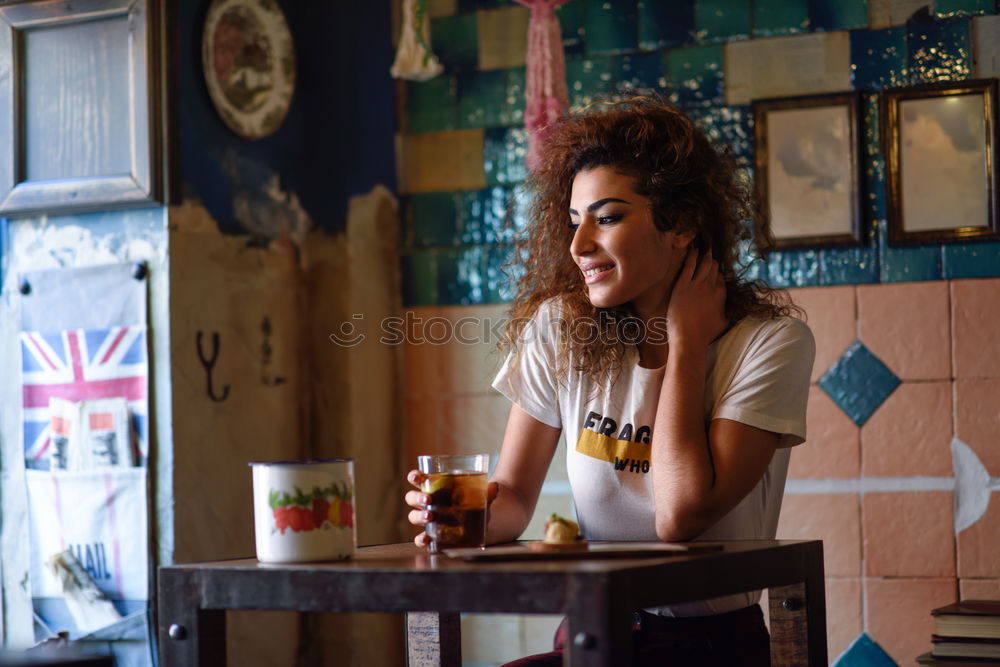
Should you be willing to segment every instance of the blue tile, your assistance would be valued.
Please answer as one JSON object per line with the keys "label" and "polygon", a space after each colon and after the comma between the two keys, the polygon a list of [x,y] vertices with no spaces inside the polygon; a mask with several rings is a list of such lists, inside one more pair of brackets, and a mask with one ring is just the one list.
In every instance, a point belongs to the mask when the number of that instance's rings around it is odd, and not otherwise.
{"label": "blue tile", "polygon": [[489,129],[485,131],[483,157],[486,180],[487,185],[510,185],[524,180],[528,175],[525,159],[527,154],[527,132],[521,127]]}
{"label": "blue tile", "polygon": [[809,9],[810,27],[817,31],[830,31],[847,30],[868,27],[868,8],[866,0],[809,0]]}
{"label": "blue tile", "polygon": [[968,18],[908,26],[907,45],[909,56],[910,84],[918,84],[968,79],[971,71],[970,21]]}
{"label": "blue tile", "polygon": [[933,6],[935,18],[949,18],[961,16],[991,14],[995,13],[996,9],[994,0],[934,0]]}
{"label": "blue tile", "polygon": [[462,242],[466,244],[487,244],[512,242],[514,234],[511,217],[511,190],[507,187],[496,186],[482,190],[461,193],[461,218]]}
{"label": "blue tile", "polygon": [[662,90],[666,85],[666,80],[664,74],[664,66],[665,54],[659,51],[649,53],[642,53],[621,56],[618,60],[618,73],[614,78],[617,82],[617,87],[619,92],[627,95],[653,92]]}
{"label": "blue tile", "polygon": [[426,193],[409,196],[404,207],[407,232],[405,237],[408,247],[419,247],[456,245],[460,240],[458,226],[459,215],[455,193]]}
{"label": "blue tile", "polygon": [[854,90],[880,90],[887,87],[906,86],[909,80],[907,36],[906,28],[901,26],[879,30],[867,30],[851,31],[850,36],[852,83]]}
{"label": "blue tile", "polygon": [[583,3],[571,1],[557,8],[556,15],[559,22],[565,56],[567,59],[583,55],[585,39],[584,8]]}
{"label": "blue tile", "polygon": [[569,97],[570,107],[575,110],[587,105],[596,99],[608,96],[613,90],[614,83],[613,78],[612,59],[608,57],[566,60],[566,73]]}
{"label": "blue tile", "polygon": [[942,247],[937,245],[906,247],[891,247],[888,242],[887,221],[879,220],[880,269],[880,282],[887,283],[939,280],[943,278],[942,259]]}
{"label": "blue tile", "polygon": [[867,221],[876,221],[886,219],[886,185],[884,175],[885,161],[881,158],[866,158],[864,160],[865,169],[864,173],[866,206],[862,207],[863,218]]}
{"label": "blue tile", "polygon": [[838,360],[821,377],[818,384],[859,427],[863,425],[900,383],[899,378],[880,360],[867,349],[861,341],[855,341],[845,351]]}
{"label": "blue tile", "polygon": [[493,127],[505,124],[502,116],[506,99],[506,73],[503,69],[486,71],[465,73],[457,76],[458,120],[459,128],[478,128]]}
{"label": "blue tile", "polygon": [[882,156],[883,152],[880,137],[880,106],[878,93],[862,93],[861,121],[861,139],[865,156],[871,157]]}
{"label": "blue tile", "polygon": [[764,272],[766,282],[773,287],[785,288],[813,286],[819,285],[818,255],[816,251],[808,250],[806,251],[776,251],[769,254]]}
{"label": "blue tile", "polygon": [[672,49],[666,53],[668,84],[670,88],[670,101],[683,107],[721,105],[725,103],[723,88],[723,45],[711,45]]}
{"label": "blue tile", "polygon": [[585,48],[588,55],[614,54],[633,51],[637,48],[638,32],[638,15],[637,0],[575,0],[586,4],[584,9],[585,27]]}
{"label": "blue tile", "polygon": [[478,67],[478,20],[475,12],[431,19],[431,42],[433,52],[448,71],[472,71]]}
{"label": "blue tile", "polygon": [[456,83],[453,76],[441,75],[424,82],[410,81],[406,83],[408,131],[415,133],[456,129],[457,106]]}
{"label": "blue tile", "polygon": [[509,204],[510,216],[509,222],[513,241],[518,241],[524,238],[528,228],[528,212],[531,205],[531,195],[527,188],[522,184],[518,184],[513,187]]}
{"label": "blue tile", "polygon": [[860,247],[854,248],[825,249],[820,251],[819,268],[820,285],[870,284],[879,282],[878,259],[878,253],[877,248]]}
{"label": "blue tile", "polygon": [[898,667],[896,662],[866,633],[862,632],[855,640],[834,663],[832,667]]}
{"label": "blue tile", "polygon": [[808,0],[752,0],[752,33],[754,37],[765,37],[800,33],[806,31],[809,26],[809,13]]}
{"label": "blue tile", "polygon": [[639,20],[639,46],[643,49],[655,49],[683,44],[691,42],[694,36],[694,0],[671,0],[667,2],[660,0],[638,0]]}
{"label": "blue tile", "polygon": [[437,251],[438,274],[437,279],[438,305],[457,305],[480,304],[485,302],[484,284],[485,252],[486,246],[471,246],[454,249],[442,249]]}
{"label": "blue tile", "polygon": [[401,255],[402,293],[403,306],[429,306],[438,304],[437,269],[436,253],[432,250],[421,250]]}
{"label": "blue tile", "polygon": [[685,110],[693,121],[706,135],[712,143],[729,149],[740,166],[749,167],[753,165],[753,145],[752,112],[750,106],[712,106],[705,108],[689,108]]}
{"label": "blue tile", "polygon": [[947,245],[943,247],[944,261],[944,279],[986,278],[1000,277],[1000,242],[986,242],[984,243],[968,243],[957,245]]}
{"label": "blue tile", "polygon": [[517,282],[523,273],[522,267],[523,263],[512,262],[515,256],[515,246],[508,244],[497,244],[488,247],[486,259],[484,294],[485,303],[504,303],[513,300],[517,287]]}
{"label": "blue tile", "polygon": [[505,96],[500,116],[500,122],[504,125],[513,125],[523,123],[524,119],[526,79],[526,71],[524,67],[505,70]]}
{"label": "blue tile", "polygon": [[726,40],[747,38],[750,33],[751,13],[750,0],[695,0],[695,35],[698,40]]}
{"label": "blue tile", "polygon": [[484,244],[485,231],[484,226],[486,199],[482,190],[476,190],[457,193],[459,207],[458,220],[458,230],[460,243],[464,245]]}

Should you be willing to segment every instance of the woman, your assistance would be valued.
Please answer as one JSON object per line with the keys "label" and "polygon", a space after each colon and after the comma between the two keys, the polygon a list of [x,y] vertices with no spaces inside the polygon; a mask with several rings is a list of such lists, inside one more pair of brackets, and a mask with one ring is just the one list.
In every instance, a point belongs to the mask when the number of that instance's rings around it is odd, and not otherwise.
{"label": "woman", "polygon": [[[567,470],[582,535],[588,540],[705,540],[770,538],[774,537],[791,446],[804,441],[806,400],[814,352],[812,335],[782,295],[744,277],[738,258],[738,244],[750,241],[766,252],[772,237],[754,218],[750,200],[730,158],[715,151],[703,134],[679,110],[652,98],[635,98],[599,111],[570,116],[551,129],[540,166],[528,183],[532,193],[527,261],[506,335],[510,353],[493,386],[513,402],[491,488],[487,539],[490,544],[517,539],[529,522],[561,432],[567,436]],[[756,594],[750,593],[636,612],[636,665],[769,665],[769,641]],[[428,517],[423,493],[409,491],[410,522],[422,526]],[[536,665],[561,664],[559,650],[516,663]],[[412,471],[408,479],[419,485],[420,474]],[[423,532],[415,543],[427,545]]]}

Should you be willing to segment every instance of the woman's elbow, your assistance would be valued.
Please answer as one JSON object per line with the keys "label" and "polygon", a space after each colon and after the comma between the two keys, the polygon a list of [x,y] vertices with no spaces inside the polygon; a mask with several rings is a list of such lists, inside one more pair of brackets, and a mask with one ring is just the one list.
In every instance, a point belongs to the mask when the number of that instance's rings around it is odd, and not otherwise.
{"label": "woman's elbow", "polygon": [[678,511],[668,512],[661,512],[656,512],[655,528],[658,539],[665,542],[688,541],[697,537],[709,527],[703,518],[692,512],[682,512]]}

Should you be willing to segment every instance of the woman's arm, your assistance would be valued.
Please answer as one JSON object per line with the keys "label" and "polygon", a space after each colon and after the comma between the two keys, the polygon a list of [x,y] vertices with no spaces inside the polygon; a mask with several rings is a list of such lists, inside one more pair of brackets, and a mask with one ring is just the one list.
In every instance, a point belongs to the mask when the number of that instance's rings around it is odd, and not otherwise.
{"label": "woman's arm", "polygon": [[[562,430],[537,421],[514,403],[510,411],[499,459],[489,485],[489,502],[487,532],[487,543],[507,542],[518,538],[527,526],[534,511],[540,491]],[[408,491],[404,501],[412,508],[407,517],[412,525],[423,526],[432,518],[424,508],[430,500],[418,488],[423,478],[419,471],[411,470],[407,478],[417,489]],[[414,540],[418,546],[427,547],[430,539],[422,531]]]}
{"label": "woman's arm", "polygon": [[704,401],[708,363],[708,346],[724,329],[726,324],[723,314],[725,287],[714,260],[707,255],[700,262],[693,251],[687,258],[673,289],[668,314],[669,350],[654,424],[652,444],[652,468],[657,536],[666,541],[691,539],[703,533],[733,508],[761,480],[780,440],[778,434],[726,419],[714,419],[707,432],[704,423]]}

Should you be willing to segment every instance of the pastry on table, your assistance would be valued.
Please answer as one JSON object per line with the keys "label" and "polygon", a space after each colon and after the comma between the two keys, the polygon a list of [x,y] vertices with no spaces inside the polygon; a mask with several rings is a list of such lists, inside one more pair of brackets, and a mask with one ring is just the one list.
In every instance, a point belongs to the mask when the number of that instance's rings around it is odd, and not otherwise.
{"label": "pastry on table", "polygon": [[579,526],[576,522],[553,513],[545,524],[543,541],[529,542],[529,548],[538,551],[566,551],[587,550],[587,543],[580,537]]}

